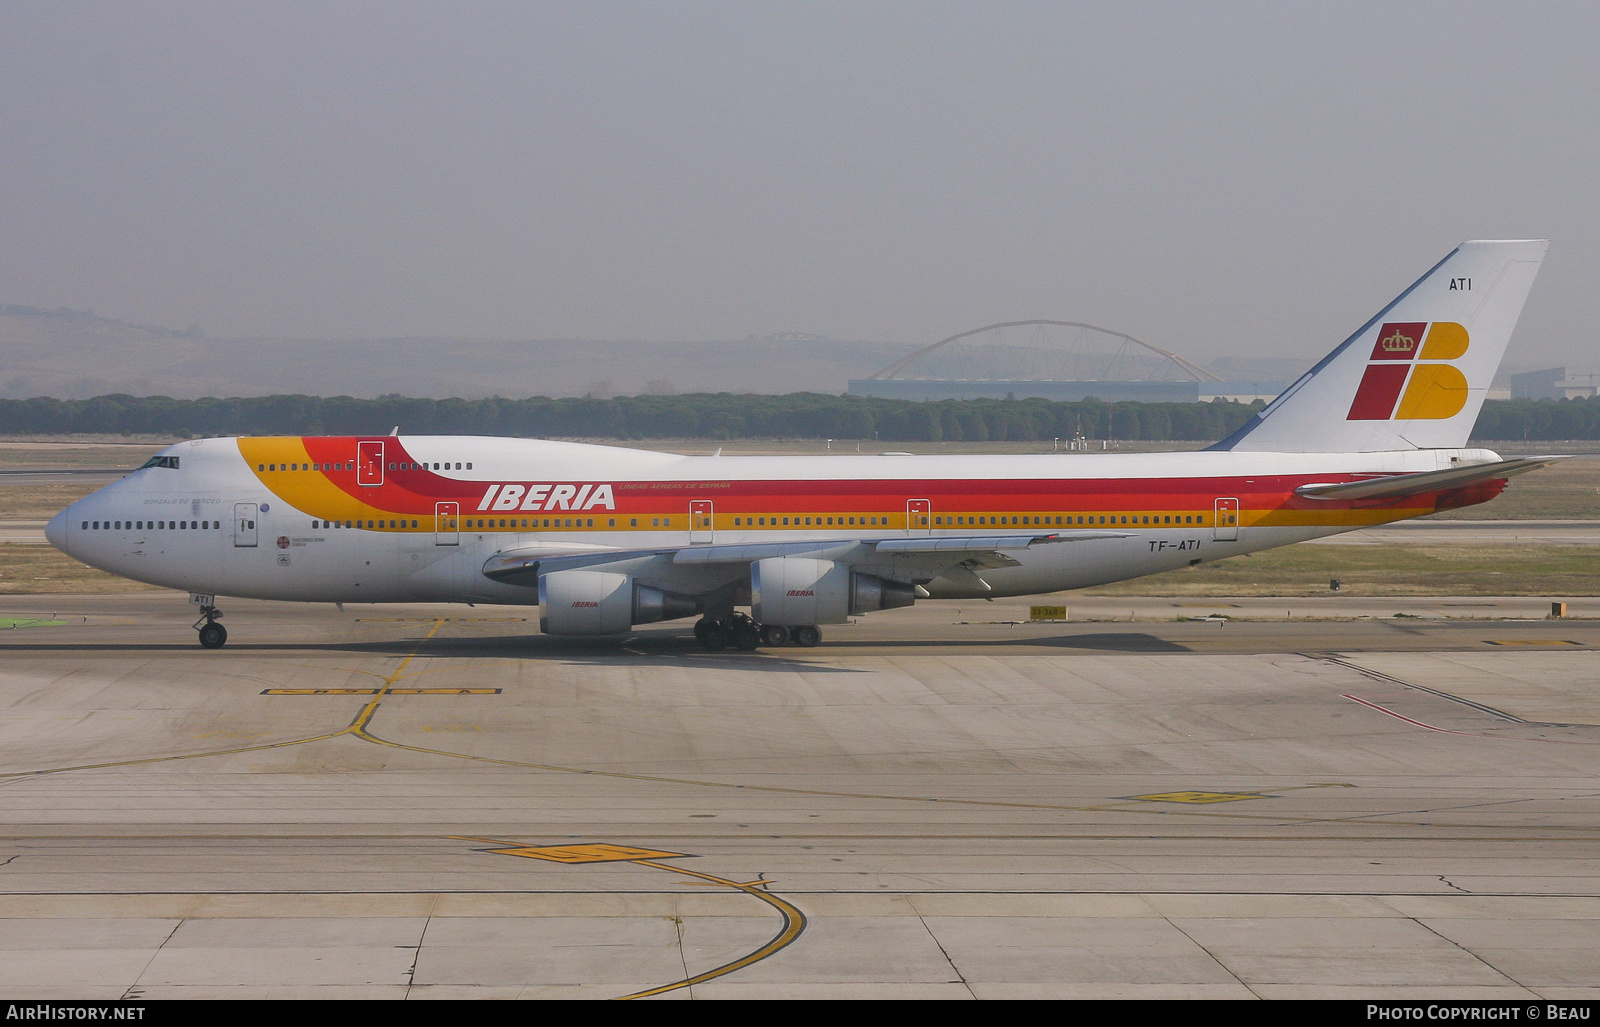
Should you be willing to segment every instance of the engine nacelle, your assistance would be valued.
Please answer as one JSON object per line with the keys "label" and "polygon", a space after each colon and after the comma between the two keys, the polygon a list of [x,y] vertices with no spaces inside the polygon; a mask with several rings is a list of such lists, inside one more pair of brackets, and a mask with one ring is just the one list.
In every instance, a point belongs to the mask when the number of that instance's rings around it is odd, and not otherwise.
{"label": "engine nacelle", "polygon": [[691,616],[698,611],[695,598],[639,584],[623,573],[569,569],[539,576],[540,628],[544,633],[559,635],[599,635],[625,632],[634,625]]}
{"label": "engine nacelle", "polygon": [[914,586],[852,571],[848,566],[832,561],[793,557],[776,557],[753,562],[751,569],[752,618],[759,623],[787,626],[835,624],[846,623],[848,616],[912,605],[915,599]]}

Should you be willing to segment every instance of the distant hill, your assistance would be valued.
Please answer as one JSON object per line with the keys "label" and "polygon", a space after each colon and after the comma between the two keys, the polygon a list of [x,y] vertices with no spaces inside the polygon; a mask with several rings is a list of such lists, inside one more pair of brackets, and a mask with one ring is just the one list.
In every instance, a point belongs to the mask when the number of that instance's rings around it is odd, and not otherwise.
{"label": "distant hill", "polygon": [[412,338],[371,340],[213,339],[198,332],[137,325],[63,308],[55,311],[0,305],[0,398],[47,396],[73,400],[114,393],[185,398],[287,394],[368,398],[391,394],[430,398],[560,396],[722,391],[772,393],[807,391],[842,394],[849,379],[867,376],[916,348],[902,344],[833,340],[790,333],[742,341],[690,341],[663,343],[633,341]]}

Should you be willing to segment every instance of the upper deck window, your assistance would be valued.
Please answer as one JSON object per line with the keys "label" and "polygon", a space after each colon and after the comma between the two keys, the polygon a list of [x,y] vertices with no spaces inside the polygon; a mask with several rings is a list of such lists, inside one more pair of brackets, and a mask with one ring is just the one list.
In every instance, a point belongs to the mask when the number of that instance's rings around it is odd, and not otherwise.
{"label": "upper deck window", "polygon": [[179,465],[179,457],[175,456],[156,456],[149,459],[140,469],[155,467],[178,469]]}

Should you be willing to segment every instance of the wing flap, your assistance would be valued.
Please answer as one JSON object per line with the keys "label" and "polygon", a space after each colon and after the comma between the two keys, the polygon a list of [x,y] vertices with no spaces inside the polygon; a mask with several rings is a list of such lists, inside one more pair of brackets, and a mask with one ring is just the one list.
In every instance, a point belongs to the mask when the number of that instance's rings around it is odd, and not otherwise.
{"label": "wing flap", "polygon": [[884,539],[872,543],[878,553],[953,553],[1026,549],[1036,544],[1059,543],[1133,537],[1127,533],[1101,532],[1076,532],[1067,533],[950,537],[927,537]]}
{"label": "wing flap", "polygon": [[1003,555],[1006,550],[1020,550],[1041,544],[1133,537],[1126,533],[1100,532],[1076,532],[1064,534],[1032,534],[876,539],[844,539],[672,546],[627,550],[606,550],[578,553],[554,551],[547,547],[532,547],[498,553],[485,563],[481,573],[493,580],[513,585],[534,586],[540,574],[563,570],[594,569],[646,559],[667,558],[675,566],[746,564],[763,559],[786,556],[857,562],[866,556],[883,555],[944,559],[953,564],[969,559],[988,567],[1016,566],[1017,562]]}

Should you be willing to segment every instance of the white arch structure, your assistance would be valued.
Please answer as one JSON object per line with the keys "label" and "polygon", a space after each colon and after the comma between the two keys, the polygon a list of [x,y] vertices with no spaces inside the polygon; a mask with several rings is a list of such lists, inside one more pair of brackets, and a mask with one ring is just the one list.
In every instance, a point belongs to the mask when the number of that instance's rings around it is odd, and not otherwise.
{"label": "white arch structure", "polygon": [[956,341],[975,335],[1002,328],[1037,326],[1055,326],[1087,329],[1132,342],[1172,361],[1196,382],[1222,382],[1220,377],[1180,356],[1130,335],[1086,323],[1044,319],[1034,319],[999,323],[962,332],[934,343],[898,360],[871,376],[866,380],[887,380],[927,354]]}

